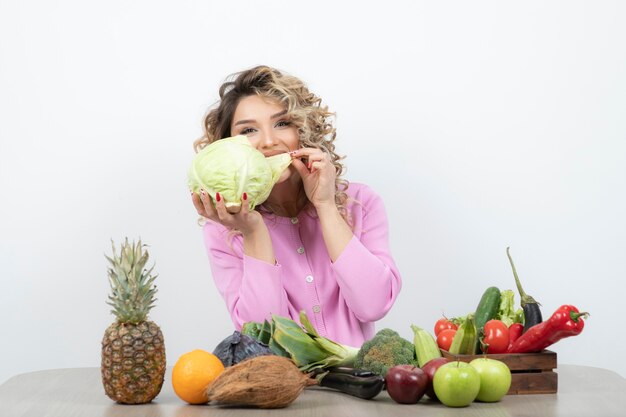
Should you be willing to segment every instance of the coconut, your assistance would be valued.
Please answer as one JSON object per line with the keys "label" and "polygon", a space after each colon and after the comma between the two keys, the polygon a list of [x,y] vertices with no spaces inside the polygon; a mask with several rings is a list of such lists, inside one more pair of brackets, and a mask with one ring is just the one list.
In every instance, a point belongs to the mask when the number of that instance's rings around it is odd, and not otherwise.
{"label": "coconut", "polygon": [[226,369],[207,387],[207,394],[209,401],[213,401],[219,404],[230,405],[252,406],[260,408],[283,408],[292,403],[307,386],[317,384],[316,380],[301,372],[291,360],[280,356],[259,356],[246,360]]}

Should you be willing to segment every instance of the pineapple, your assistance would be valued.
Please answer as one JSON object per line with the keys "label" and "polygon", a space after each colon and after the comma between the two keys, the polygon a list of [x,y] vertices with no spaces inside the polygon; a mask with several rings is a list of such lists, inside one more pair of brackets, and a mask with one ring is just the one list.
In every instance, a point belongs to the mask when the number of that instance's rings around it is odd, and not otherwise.
{"label": "pineapple", "polygon": [[107,396],[120,403],[129,404],[139,404],[148,403],[157,396],[162,388],[166,366],[164,339],[160,328],[153,322],[146,319],[155,301],[156,286],[152,285],[157,275],[152,275],[153,267],[148,270],[144,269],[149,255],[140,242],[129,244],[127,237],[118,256],[113,242],[113,259],[105,255],[110,264],[108,271],[112,292],[107,303],[113,307],[111,311],[118,319],[106,329],[102,342],[102,357],[101,368],[102,380]]}

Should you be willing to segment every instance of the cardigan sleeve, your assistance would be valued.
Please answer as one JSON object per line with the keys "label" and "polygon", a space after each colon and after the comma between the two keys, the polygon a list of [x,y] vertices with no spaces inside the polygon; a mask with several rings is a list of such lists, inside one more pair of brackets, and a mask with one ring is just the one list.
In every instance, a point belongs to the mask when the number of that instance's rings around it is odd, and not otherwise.
{"label": "cardigan sleeve", "polygon": [[240,330],[244,323],[250,321],[262,322],[266,319],[271,321],[271,315],[276,314],[284,316],[288,316],[288,300],[283,284],[282,266],[278,264],[274,265],[243,254],[242,240],[236,236],[229,236],[228,229],[215,222],[208,221],[204,226],[204,238],[213,278],[216,286],[226,304],[236,329]]}
{"label": "cardigan sleeve", "polygon": [[401,288],[401,277],[390,252],[388,234],[388,224],[387,217],[382,199],[368,188],[364,188],[356,197],[358,204],[353,204],[353,213],[357,214],[353,220],[359,220],[355,225],[355,234],[338,258],[332,265],[337,277],[341,291],[347,305],[359,320],[366,322],[374,322],[385,316],[394,303]]}

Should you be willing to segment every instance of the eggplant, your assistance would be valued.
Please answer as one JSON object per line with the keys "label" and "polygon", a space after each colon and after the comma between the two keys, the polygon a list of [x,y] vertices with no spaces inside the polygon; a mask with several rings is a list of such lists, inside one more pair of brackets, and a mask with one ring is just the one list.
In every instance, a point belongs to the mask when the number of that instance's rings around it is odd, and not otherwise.
{"label": "eggplant", "polygon": [[385,385],[385,381],[383,377],[370,371],[341,367],[337,368],[329,368],[325,374],[318,376],[319,385],[323,387],[334,389],[352,396],[364,399],[371,399],[378,395],[383,389]]}
{"label": "eggplant", "polygon": [[338,373],[349,374],[356,377],[367,377],[371,376],[378,375],[373,372],[368,370],[358,369],[347,367],[331,367],[326,369],[332,373]]}
{"label": "eggplant", "polygon": [[523,333],[527,331],[530,328],[537,324],[541,323],[543,320],[541,311],[538,303],[528,303],[523,305],[524,319],[524,326]]}
{"label": "eggplant", "polygon": [[535,300],[532,296],[528,295],[523,289],[511,256],[509,251],[509,247],[507,247],[507,255],[512,269],[516,284],[521,300],[520,304],[521,304],[524,314],[524,325],[523,334],[530,328],[537,324],[541,323],[543,320],[540,308],[541,304]]}

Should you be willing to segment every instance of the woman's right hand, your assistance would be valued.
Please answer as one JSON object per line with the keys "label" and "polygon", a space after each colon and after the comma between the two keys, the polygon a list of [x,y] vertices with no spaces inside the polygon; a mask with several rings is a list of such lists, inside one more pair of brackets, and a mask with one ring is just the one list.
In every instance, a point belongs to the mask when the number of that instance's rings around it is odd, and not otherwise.
{"label": "woman's right hand", "polygon": [[206,191],[202,190],[198,193],[192,193],[192,201],[199,215],[219,223],[228,228],[240,231],[244,236],[252,234],[265,226],[262,217],[258,211],[249,209],[249,201],[245,198],[245,192],[242,198],[241,210],[237,213],[231,213],[227,211],[224,199],[217,194],[215,199],[218,201],[214,204],[211,198]]}
{"label": "woman's right hand", "polygon": [[224,198],[218,198],[219,194],[216,194],[216,204],[214,204],[210,196],[203,190],[199,193],[192,193],[192,201],[198,213],[204,217],[219,223],[228,228],[237,230],[242,233],[244,254],[271,264],[275,266],[276,262],[271,239],[267,228],[260,213],[255,210],[250,210],[250,206],[245,193],[242,197],[242,201],[241,210],[237,213],[231,213],[227,211]]}

